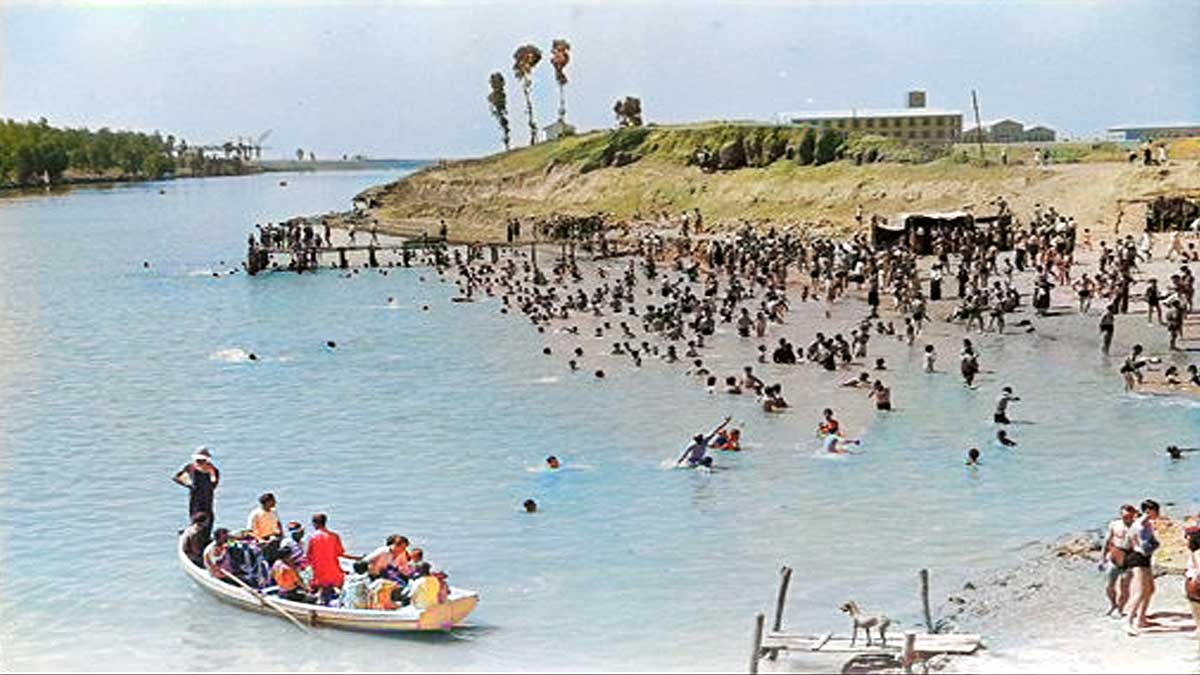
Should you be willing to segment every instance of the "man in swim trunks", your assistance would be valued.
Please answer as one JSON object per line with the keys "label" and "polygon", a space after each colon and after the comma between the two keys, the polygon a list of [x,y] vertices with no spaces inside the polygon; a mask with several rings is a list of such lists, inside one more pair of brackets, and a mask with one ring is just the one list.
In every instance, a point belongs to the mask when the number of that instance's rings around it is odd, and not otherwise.
{"label": "man in swim trunks", "polygon": [[1131,635],[1138,635],[1139,629],[1153,626],[1147,618],[1148,606],[1155,590],[1155,585],[1151,567],[1152,557],[1160,544],[1155,535],[1153,525],[1159,516],[1159,504],[1153,500],[1147,499],[1141,503],[1142,515],[1130,525],[1128,537],[1129,549],[1125,556],[1125,567],[1129,569],[1131,574],[1131,591],[1129,601],[1127,632]]}
{"label": "man in swim trunks", "polygon": [[1125,561],[1129,550],[1129,528],[1138,515],[1135,507],[1126,503],[1120,507],[1120,517],[1108,523],[1106,539],[1103,547],[1106,566],[1106,592],[1110,605],[1106,615],[1111,615],[1115,610],[1120,616],[1124,616],[1124,608],[1129,596],[1131,575]]}

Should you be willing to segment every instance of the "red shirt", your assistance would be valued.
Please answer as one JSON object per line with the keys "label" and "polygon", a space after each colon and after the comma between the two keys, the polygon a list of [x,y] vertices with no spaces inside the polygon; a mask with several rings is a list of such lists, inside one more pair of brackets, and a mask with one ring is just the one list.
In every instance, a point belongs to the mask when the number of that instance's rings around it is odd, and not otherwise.
{"label": "red shirt", "polygon": [[339,559],[345,552],[339,537],[336,533],[323,529],[317,531],[310,537],[306,551],[313,573],[313,587],[339,587],[343,584],[344,574],[340,566]]}

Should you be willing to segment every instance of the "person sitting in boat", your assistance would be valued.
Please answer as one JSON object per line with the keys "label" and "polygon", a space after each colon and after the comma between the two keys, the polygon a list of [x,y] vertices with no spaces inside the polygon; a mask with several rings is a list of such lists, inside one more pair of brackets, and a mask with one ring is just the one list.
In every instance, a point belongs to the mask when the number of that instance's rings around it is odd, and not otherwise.
{"label": "person sitting in boat", "polygon": [[202,558],[204,564],[210,575],[227,583],[236,584],[230,577],[233,573],[233,567],[228,548],[228,544],[230,536],[229,530],[225,528],[219,528],[213,532],[213,539],[204,550]]}
{"label": "person sitting in boat", "polygon": [[370,587],[373,580],[369,573],[368,563],[364,560],[358,560],[353,563],[353,572],[345,577],[339,600],[341,608],[352,609],[368,609],[370,602]]}
{"label": "person sitting in boat", "polygon": [[446,581],[445,573],[433,570],[432,566],[426,562],[422,562],[416,569],[417,577],[409,586],[407,594],[411,605],[420,610],[446,602],[449,595],[449,587]]}
{"label": "person sitting in boat", "polygon": [[408,548],[410,541],[402,535],[394,534],[387,537],[384,545],[373,551],[365,557],[369,572],[376,577],[385,577],[402,582],[406,581],[407,576],[404,572],[409,565],[410,555]]}
{"label": "person sitting in boat", "polygon": [[271,585],[271,568],[264,555],[262,549],[251,532],[247,531],[241,531],[230,537],[228,547],[232,570],[240,579],[252,587],[261,589]]}
{"label": "person sitting in boat", "polygon": [[368,591],[368,609],[379,610],[395,610],[409,603],[403,585],[394,580],[380,577],[371,582]]}
{"label": "person sitting in boat", "polygon": [[185,554],[192,563],[199,567],[203,567],[204,552],[211,540],[210,534],[211,528],[211,516],[206,512],[198,512],[191,517],[191,524],[182,532],[182,547]]}
{"label": "person sitting in boat", "polygon": [[284,538],[279,547],[279,555],[291,561],[292,566],[297,570],[306,583],[310,582],[312,577],[312,570],[306,554],[306,548],[304,540],[305,532],[302,524],[296,521],[291,521],[286,524],[288,536]]}
{"label": "person sitting in boat", "polygon": [[276,506],[276,500],[274,495],[268,492],[259,496],[259,506],[253,509],[248,516],[247,528],[259,544],[268,562],[273,563],[278,556],[278,551],[282,536],[282,529],[278,515],[274,510]]}
{"label": "person sitting in boat", "polygon": [[271,578],[277,589],[277,594],[280,598],[298,602],[311,603],[316,600],[316,596],[310,592],[308,586],[301,577],[298,571],[293,565],[293,561],[286,556],[281,554],[271,566]]}

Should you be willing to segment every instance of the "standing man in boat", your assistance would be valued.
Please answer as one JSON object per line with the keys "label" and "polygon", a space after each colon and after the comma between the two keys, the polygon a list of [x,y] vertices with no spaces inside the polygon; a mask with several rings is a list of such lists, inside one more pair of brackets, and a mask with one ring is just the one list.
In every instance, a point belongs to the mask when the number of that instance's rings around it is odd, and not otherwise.
{"label": "standing man in boat", "polygon": [[308,541],[307,556],[313,572],[312,589],[319,594],[319,603],[327,605],[332,599],[337,597],[344,580],[344,574],[340,566],[339,558],[346,554],[339,536],[326,528],[327,516],[323,513],[313,514],[312,521],[315,531]]}
{"label": "standing man in boat", "polygon": [[207,522],[210,529],[215,519],[213,505],[214,493],[220,478],[219,469],[212,463],[210,451],[202,445],[194,453],[192,461],[179,470],[173,477],[174,482],[189,489],[189,522],[193,520],[198,513],[208,514]]}

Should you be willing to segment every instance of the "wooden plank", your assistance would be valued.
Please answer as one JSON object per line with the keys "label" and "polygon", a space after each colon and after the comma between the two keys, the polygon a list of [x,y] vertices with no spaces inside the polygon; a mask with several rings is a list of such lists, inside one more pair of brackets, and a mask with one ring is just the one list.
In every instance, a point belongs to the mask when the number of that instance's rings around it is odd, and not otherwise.
{"label": "wooden plank", "polygon": [[[903,645],[901,636],[891,636],[886,646],[882,645],[875,639],[869,648],[863,638],[851,645],[851,638],[846,636],[833,636],[827,633],[820,635],[805,635],[770,632],[763,638],[762,649],[767,650],[818,651],[832,653],[841,653],[884,654],[901,652]],[[914,652],[928,654],[971,654],[978,650],[982,641],[981,636],[972,634],[916,634],[914,640]]]}

